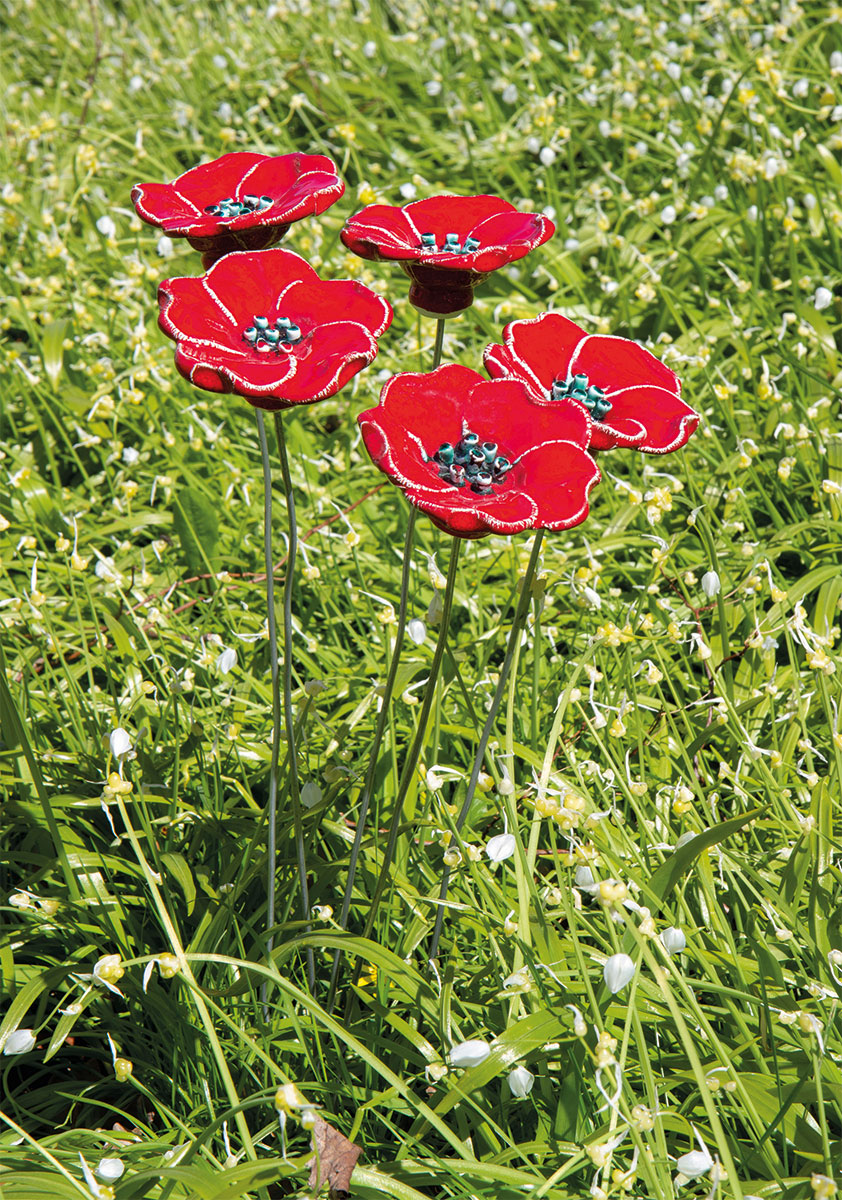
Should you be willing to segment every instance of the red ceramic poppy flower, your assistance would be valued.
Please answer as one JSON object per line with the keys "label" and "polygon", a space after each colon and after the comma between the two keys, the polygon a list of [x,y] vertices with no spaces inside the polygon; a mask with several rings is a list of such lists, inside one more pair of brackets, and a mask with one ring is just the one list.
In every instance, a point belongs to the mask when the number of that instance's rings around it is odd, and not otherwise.
{"label": "red ceramic poppy flower", "polygon": [[681,448],[698,426],[700,416],[680,398],[681,383],[673,371],[637,342],[615,336],[588,335],[586,331],[559,313],[545,313],[536,318],[512,322],[503,329],[504,344],[488,345],[482,361],[493,378],[515,378],[525,383],[536,402],[549,403],[566,396],[584,405],[593,419],[590,449],[609,449],[620,444],[658,455]]}
{"label": "red ceramic poppy flower", "polygon": [[280,247],[260,252],[238,252],[221,257],[204,276],[172,278],[159,285],[159,325],[176,343],[175,363],[179,371],[196,386],[216,392],[237,392],[257,407],[274,410],[312,402],[334,394],[377,355],[377,338],[389,325],[393,314],[388,303],[363,285],[351,280],[323,281],[301,257]]}
{"label": "red ceramic poppy flower", "polygon": [[292,154],[272,156],[249,152],[234,152],[189,170],[169,184],[145,183],[134,185],[131,195],[139,217],[170,235],[187,237],[192,247],[205,253],[204,266],[208,266],[225,252],[248,249],[257,250],[273,245],[283,237],[292,222],[321,213],[343,194],[344,187],[330,158],[320,155]]}
{"label": "red ceramic poppy flower", "polygon": [[595,462],[587,452],[591,421],[582,407],[566,400],[553,405],[534,403],[524,385],[514,380],[489,381],[463,365],[447,364],[428,374],[407,373],[394,376],[384,385],[379,404],[358,417],[366,447],[378,467],[405,492],[409,501],[427,514],[441,528],[457,537],[474,538],[491,532],[509,534],[531,528],[564,529],[582,522],[588,514],[588,492],[601,476]]}
{"label": "red ceramic poppy flower", "polygon": [[457,315],[473,303],[473,289],[493,271],[521,258],[550,238],[556,230],[552,222],[543,214],[521,213],[504,200],[488,195],[469,196],[441,195],[402,206],[372,205],[348,219],[340,235],[347,248],[366,259],[397,261],[412,280],[409,299],[423,314],[439,318]]}

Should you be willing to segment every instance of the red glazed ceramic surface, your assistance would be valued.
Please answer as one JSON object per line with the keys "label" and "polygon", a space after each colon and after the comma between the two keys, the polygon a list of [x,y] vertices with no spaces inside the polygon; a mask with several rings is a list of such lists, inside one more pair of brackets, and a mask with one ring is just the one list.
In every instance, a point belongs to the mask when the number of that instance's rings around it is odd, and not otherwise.
{"label": "red glazed ceramic surface", "polygon": [[272,410],[308,403],[333,395],[377,355],[377,337],[388,328],[393,314],[388,303],[362,284],[351,280],[322,281],[312,267],[291,251],[275,248],[263,251],[231,253],[218,260],[203,276],[174,278],[159,285],[159,325],[176,343],[175,363],[180,373],[197,386],[211,391],[239,393],[257,407]]}

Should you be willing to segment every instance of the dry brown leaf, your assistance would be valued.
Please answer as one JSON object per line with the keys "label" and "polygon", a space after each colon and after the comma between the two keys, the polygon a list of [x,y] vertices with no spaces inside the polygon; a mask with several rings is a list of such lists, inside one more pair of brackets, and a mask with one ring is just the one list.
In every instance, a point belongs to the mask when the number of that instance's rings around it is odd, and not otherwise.
{"label": "dry brown leaf", "polygon": [[328,1184],[330,1200],[342,1200],[350,1194],[351,1175],[362,1150],[318,1115],[312,1131],[312,1144],[314,1155],[311,1165],[309,1185],[315,1195],[324,1183]]}

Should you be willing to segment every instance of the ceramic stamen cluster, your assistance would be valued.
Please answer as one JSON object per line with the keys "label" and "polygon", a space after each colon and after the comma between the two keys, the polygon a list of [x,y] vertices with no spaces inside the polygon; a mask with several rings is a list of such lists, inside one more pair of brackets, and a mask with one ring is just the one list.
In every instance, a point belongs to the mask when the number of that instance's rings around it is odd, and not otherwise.
{"label": "ceramic stamen cluster", "polygon": [[444,441],[431,457],[438,465],[439,477],[458,487],[468,486],[477,494],[491,494],[494,484],[501,483],[512,467],[510,459],[498,453],[498,443],[480,440],[479,434],[466,430],[460,440],[454,445]]}
{"label": "ceramic stamen cluster", "polygon": [[605,398],[605,390],[595,385],[589,386],[588,376],[583,373],[578,373],[571,379],[555,379],[551,386],[551,400],[558,400],[566,398],[572,399],[586,408],[594,420],[602,421],[613,408],[613,404]]}
{"label": "ceramic stamen cluster", "polygon": [[257,350],[263,352],[284,348],[293,345],[301,339],[301,329],[288,318],[277,318],[272,327],[268,318],[264,316],[254,316],[252,324],[246,328],[243,334],[243,339]]}
{"label": "ceramic stamen cluster", "polygon": [[[466,254],[479,249],[480,243],[477,238],[470,236],[466,237],[463,244],[460,244],[460,239],[458,233],[450,232],[445,235],[444,241],[440,248],[443,253]],[[439,250],[435,234],[427,232],[421,235],[421,248],[428,251],[435,252]]]}
{"label": "ceramic stamen cluster", "polygon": [[223,220],[227,220],[264,210],[272,205],[273,201],[272,197],[268,195],[259,196],[247,194],[239,201],[229,197],[208,205],[204,208],[204,212],[210,215],[218,217]]}

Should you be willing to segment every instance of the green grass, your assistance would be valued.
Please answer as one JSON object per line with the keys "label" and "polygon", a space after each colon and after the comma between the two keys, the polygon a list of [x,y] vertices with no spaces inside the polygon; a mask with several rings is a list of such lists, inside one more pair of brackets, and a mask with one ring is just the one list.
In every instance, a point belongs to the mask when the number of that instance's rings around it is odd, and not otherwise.
{"label": "green grass", "polygon": [[[808,1200],[842,1181],[842,878],[840,874],[842,469],[839,416],[842,147],[842,12],[825,5],[639,5],[351,3],[319,4],[67,4],[61,26],[48,6],[6,0],[0,222],[5,278],[0,369],[0,786],[3,1034],[32,1028],[36,1048],[1,1059],[0,1195],[6,1200],[91,1195],[78,1159],[122,1158],[116,1200],[204,1200],[307,1192],[308,1135],[291,1123],[284,1158],[272,1096],[290,1081],[363,1151],[352,1189],[361,1198],[461,1197],[709,1196],[719,1169],[679,1186],[675,1160],[703,1144],[727,1171],[720,1194]],[[444,359],[475,367],[506,321],[555,307],[591,329],[645,340],[682,375],[685,397],[705,418],[686,449],[666,459],[609,451],[587,524],[545,541],[541,581],[464,839],[479,850],[508,823],[518,853],[495,870],[466,854],[452,881],[438,979],[424,964],[443,862],[504,648],[531,539],[486,538],[463,546],[445,668],[417,782],[406,799],[395,867],[368,942],[362,936],[435,639],[405,645],[347,932],[299,917],[292,816],[282,778],[277,928],[267,961],[264,880],[271,707],[261,552],[260,466],[255,418],[245,401],[191,390],[155,325],[157,281],[199,271],[197,256],[136,220],[129,188],[234,148],[330,153],[348,191],[322,218],[292,227],[286,241],[328,277],[354,276],[390,297],[396,312],[375,364],[340,395],[286,420],[306,557],[296,582],[294,663],[302,777],[322,790],[304,821],[313,904],[339,909],[391,640],[383,609],[397,607],[406,505],[367,460],[354,420],[391,373],[429,366],[434,330],[408,307],[402,274],[352,258],[337,239],[343,220],[375,197],[394,203],[443,190],[493,192],[527,208],[553,208],[557,237],[512,269],[491,276],[466,316],[448,324]],[[409,616],[424,619],[449,555],[448,538],[419,518]],[[110,731],[119,724],[133,737],[132,794],[107,793]],[[636,961],[634,981],[613,997],[601,981],[605,959],[622,951]],[[478,1067],[444,1070],[453,1044],[479,1037],[493,1049]],[[581,865],[651,910],[651,924],[609,887],[601,898],[573,886]],[[334,950],[342,949],[341,997],[332,1015],[323,1008]],[[516,1100],[505,1078],[519,1064],[536,1076],[530,1096]],[[685,931],[687,949],[668,960],[657,936],[671,925]],[[121,958],[115,994],[91,973],[105,955]],[[215,665],[224,646],[237,649],[237,667],[223,676]],[[215,514],[199,549],[184,527]],[[315,948],[316,995],[306,992],[306,947]],[[163,954],[184,955],[174,977],[154,964]],[[722,577],[718,598],[700,589],[709,569]],[[355,958],[374,968],[351,986]]]}

